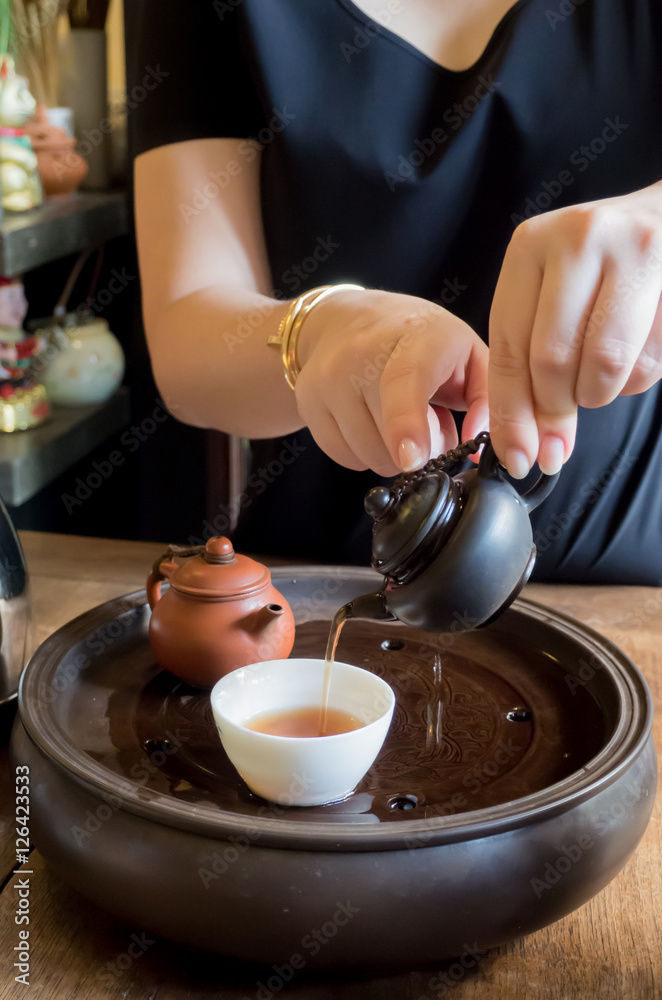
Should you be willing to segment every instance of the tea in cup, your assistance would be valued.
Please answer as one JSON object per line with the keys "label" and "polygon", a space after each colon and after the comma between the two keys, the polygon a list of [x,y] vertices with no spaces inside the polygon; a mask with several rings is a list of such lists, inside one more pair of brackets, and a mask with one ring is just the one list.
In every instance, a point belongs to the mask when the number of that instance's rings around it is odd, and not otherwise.
{"label": "tea in cup", "polygon": [[228,757],[250,789],[263,798],[285,805],[310,806],[341,800],[350,794],[369,769],[380,751],[390,725],[395,704],[395,694],[386,682],[363,668],[340,662],[334,662],[325,721],[321,707],[325,660],[310,658],[292,658],[260,662],[234,671],[217,682],[211,693],[211,705],[221,741]]}

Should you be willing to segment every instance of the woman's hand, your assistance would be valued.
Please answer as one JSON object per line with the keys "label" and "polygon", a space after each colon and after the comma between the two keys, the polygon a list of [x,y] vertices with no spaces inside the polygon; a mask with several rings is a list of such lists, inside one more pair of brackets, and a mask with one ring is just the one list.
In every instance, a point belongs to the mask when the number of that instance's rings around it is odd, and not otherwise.
{"label": "woman's hand", "polygon": [[385,477],[422,467],[430,459],[458,443],[455,426],[449,410],[467,410],[462,435],[468,439],[487,427],[487,347],[465,323],[434,303],[416,297],[377,290],[349,291],[332,294],[312,309],[301,330],[297,355],[302,366],[295,390],[298,410],[319,446],[337,463],[358,471],[368,468]]}
{"label": "woman's hand", "polygon": [[631,194],[560,209],[531,219],[517,227],[507,251],[494,297],[490,320],[490,431],[497,454],[513,476],[522,479],[536,459],[543,473],[554,474],[569,456],[574,444],[578,406],[594,408],[607,404],[620,395],[637,394],[651,387],[662,375],[662,182]]}

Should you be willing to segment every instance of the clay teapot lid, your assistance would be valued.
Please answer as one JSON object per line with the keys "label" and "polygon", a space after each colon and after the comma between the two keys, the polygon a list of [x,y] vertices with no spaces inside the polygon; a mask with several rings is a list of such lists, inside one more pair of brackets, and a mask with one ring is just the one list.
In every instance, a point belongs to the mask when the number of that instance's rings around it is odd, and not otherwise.
{"label": "clay teapot lid", "polygon": [[[217,599],[242,597],[268,584],[271,578],[269,569],[255,560],[235,552],[229,539],[222,536],[210,538],[205,545],[192,549],[180,549],[172,545],[167,552],[173,556],[192,555],[168,574],[172,587],[191,595]],[[155,572],[163,560],[167,555],[155,565]],[[164,574],[159,573],[162,579]]]}

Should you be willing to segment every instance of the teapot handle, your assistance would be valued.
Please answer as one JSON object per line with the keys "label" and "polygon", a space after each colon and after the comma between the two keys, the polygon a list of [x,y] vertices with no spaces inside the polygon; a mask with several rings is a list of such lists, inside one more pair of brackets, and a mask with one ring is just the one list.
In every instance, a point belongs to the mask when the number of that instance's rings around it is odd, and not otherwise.
{"label": "teapot handle", "polygon": [[529,514],[550,494],[558,481],[561,472],[558,472],[551,476],[542,473],[540,477],[530,490],[520,496],[528,510]]}
{"label": "teapot handle", "polygon": [[161,584],[164,579],[169,579],[171,573],[177,568],[177,564],[173,562],[163,561],[159,560],[149,574],[146,583],[146,592],[149,605],[152,611],[156,604],[161,598]]}
{"label": "teapot handle", "polygon": [[[526,493],[520,495],[529,513],[533,511],[551,492],[559,480],[560,472],[550,476],[541,473],[540,477]],[[502,478],[503,470],[495,453],[492,445],[489,441],[483,448],[478,467],[478,475],[484,478]]]}

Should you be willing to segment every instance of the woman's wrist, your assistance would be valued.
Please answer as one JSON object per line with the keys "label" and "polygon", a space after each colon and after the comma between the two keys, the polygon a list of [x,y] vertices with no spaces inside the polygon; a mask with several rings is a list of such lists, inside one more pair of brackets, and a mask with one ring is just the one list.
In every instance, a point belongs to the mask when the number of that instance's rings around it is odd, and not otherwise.
{"label": "woman's wrist", "polygon": [[343,309],[347,302],[356,298],[356,292],[365,293],[366,289],[362,286],[350,284],[341,284],[334,286],[327,286],[328,292],[315,301],[305,317],[305,322],[301,322],[297,331],[296,351],[299,371],[304,367],[315,349],[321,337],[327,330],[329,323],[328,318],[330,309],[338,311]]}

